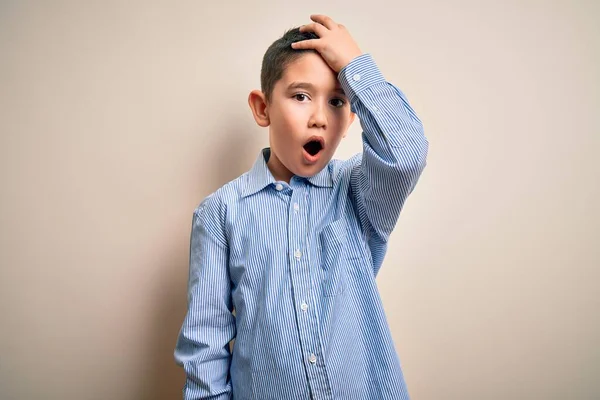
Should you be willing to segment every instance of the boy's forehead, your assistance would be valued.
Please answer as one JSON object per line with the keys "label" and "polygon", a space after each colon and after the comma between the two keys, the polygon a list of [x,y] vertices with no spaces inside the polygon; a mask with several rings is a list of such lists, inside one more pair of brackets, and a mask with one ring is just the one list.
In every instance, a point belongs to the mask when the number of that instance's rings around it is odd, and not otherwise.
{"label": "boy's forehead", "polygon": [[284,85],[284,89],[296,83],[307,83],[320,88],[332,89],[341,87],[335,73],[319,55],[312,53],[307,53],[302,55],[287,65],[280,81]]}

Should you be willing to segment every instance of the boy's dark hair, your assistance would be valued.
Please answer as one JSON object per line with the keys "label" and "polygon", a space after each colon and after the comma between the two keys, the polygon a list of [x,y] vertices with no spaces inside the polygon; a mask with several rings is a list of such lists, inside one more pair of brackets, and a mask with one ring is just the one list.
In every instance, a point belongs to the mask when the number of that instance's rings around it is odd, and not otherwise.
{"label": "boy's dark hair", "polygon": [[314,32],[300,32],[298,27],[289,30],[280,38],[271,44],[264,55],[262,63],[261,74],[261,89],[268,101],[270,100],[273,89],[277,81],[282,77],[285,70],[290,63],[294,61],[304,53],[309,52],[317,52],[311,49],[305,50],[296,50],[291,47],[292,43],[304,40],[319,38]]}

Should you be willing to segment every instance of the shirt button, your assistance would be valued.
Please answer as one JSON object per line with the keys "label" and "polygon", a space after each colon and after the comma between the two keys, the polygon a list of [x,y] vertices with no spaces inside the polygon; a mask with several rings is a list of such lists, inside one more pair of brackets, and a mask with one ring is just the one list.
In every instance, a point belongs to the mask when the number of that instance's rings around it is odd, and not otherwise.
{"label": "shirt button", "polygon": [[315,364],[317,360],[317,356],[316,358],[315,354],[311,354],[308,359],[311,364]]}
{"label": "shirt button", "polygon": [[283,185],[279,183],[277,183],[275,187],[277,191],[281,191],[283,189]]}
{"label": "shirt button", "polygon": [[294,203],[294,211],[297,211],[295,212],[299,211],[299,207],[300,208],[298,203]]}
{"label": "shirt button", "polygon": [[308,305],[307,304],[303,302],[301,305],[301,310],[303,311],[307,311],[308,307]]}
{"label": "shirt button", "polygon": [[353,76],[353,80],[355,81],[359,81],[361,79],[361,75],[360,74],[356,74]]}
{"label": "shirt button", "polygon": [[302,254],[300,250],[298,248],[294,253],[294,257],[299,260],[301,258]]}

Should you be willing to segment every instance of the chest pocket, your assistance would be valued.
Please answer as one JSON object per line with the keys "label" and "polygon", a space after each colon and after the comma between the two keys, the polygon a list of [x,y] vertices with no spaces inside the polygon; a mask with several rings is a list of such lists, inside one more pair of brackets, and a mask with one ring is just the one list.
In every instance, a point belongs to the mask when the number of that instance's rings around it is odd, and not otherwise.
{"label": "chest pocket", "polygon": [[347,238],[346,223],[344,219],[339,219],[325,226],[319,234],[320,262],[321,270],[323,275],[322,282],[324,296],[332,296],[344,292],[347,284],[347,245]]}

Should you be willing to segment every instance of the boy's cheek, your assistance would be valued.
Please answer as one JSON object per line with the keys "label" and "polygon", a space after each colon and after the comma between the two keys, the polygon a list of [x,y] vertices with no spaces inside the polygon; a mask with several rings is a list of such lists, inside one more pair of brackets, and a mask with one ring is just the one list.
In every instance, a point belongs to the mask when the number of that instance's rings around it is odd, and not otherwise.
{"label": "boy's cheek", "polygon": [[301,110],[290,110],[290,112],[286,113],[280,121],[283,128],[288,132],[294,134],[300,128],[307,126],[309,117]]}
{"label": "boy's cheek", "polygon": [[287,107],[284,111],[284,118],[291,122],[297,122],[303,120],[307,120],[310,116],[310,111],[308,107],[301,105],[297,103],[296,104],[292,104]]}

